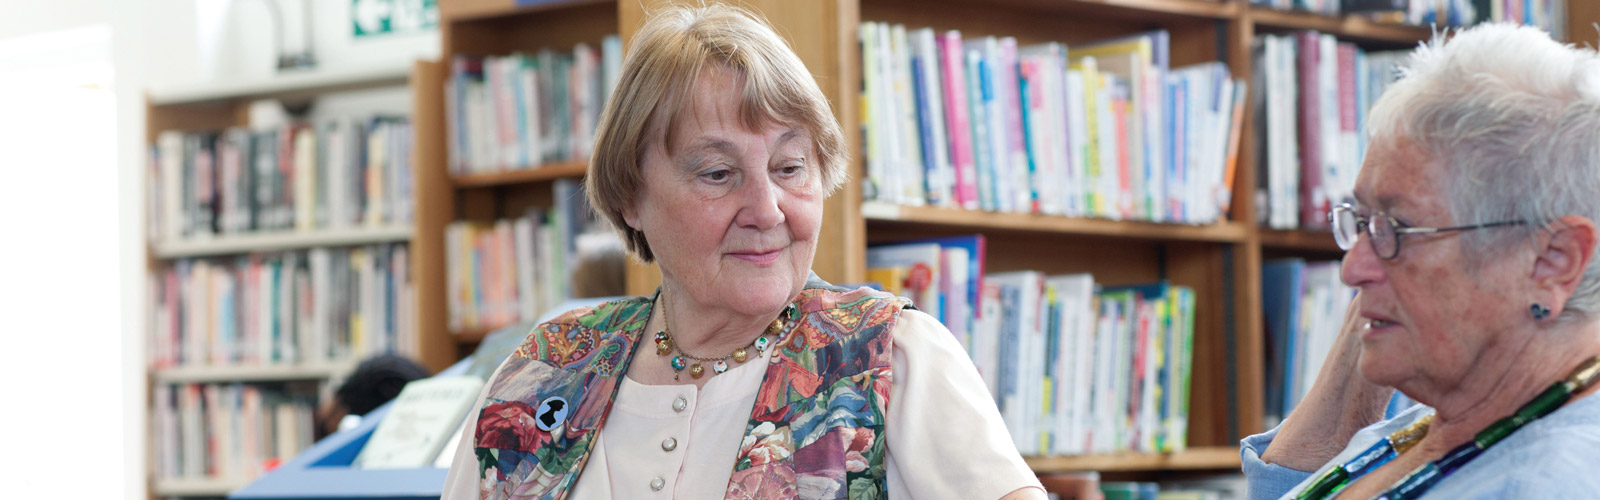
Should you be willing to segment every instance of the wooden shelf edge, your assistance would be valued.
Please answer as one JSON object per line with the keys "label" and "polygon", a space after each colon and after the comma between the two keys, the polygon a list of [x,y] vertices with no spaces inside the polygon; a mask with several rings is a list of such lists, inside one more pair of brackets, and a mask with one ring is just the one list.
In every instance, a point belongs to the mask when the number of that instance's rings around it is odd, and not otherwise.
{"label": "wooden shelf edge", "polygon": [[565,178],[582,178],[588,170],[588,160],[554,163],[523,169],[501,172],[452,176],[452,183],[458,188],[481,188],[541,182]]}
{"label": "wooden shelf edge", "polygon": [[239,366],[193,366],[155,369],[150,372],[157,383],[198,383],[221,382],[258,382],[323,379],[351,371],[354,367],[353,362],[332,362],[326,363],[299,365]]}
{"label": "wooden shelf edge", "polygon": [[1234,447],[1198,447],[1178,452],[1161,454],[1128,453],[1070,456],[1025,457],[1025,461],[1035,473],[1079,471],[1145,471],[1238,469],[1241,465],[1239,450]]}
{"label": "wooden shelf edge", "polygon": [[449,22],[458,22],[479,20],[575,7],[602,4],[615,3],[617,0],[522,0],[518,1],[509,0],[503,4],[469,4],[441,13]]}
{"label": "wooden shelf edge", "polygon": [[1162,13],[1198,17],[1216,18],[1221,19],[1235,16],[1238,12],[1240,3],[1231,1],[1173,0],[1074,0],[1078,3],[1109,6],[1155,13]]}
{"label": "wooden shelf edge", "polygon": [[225,496],[247,485],[249,481],[242,479],[210,478],[204,479],[156,479],[152,489],[156,496],[175,496],[179,497],[192,496],[210,497],[217,496]]}
{"label": "wooden shelf edge", "polygon": [[399,64],[389,65],[331,69],[320,69],[299,73],[285,73],[266,77],[234,81],[214,82],[151,89],[148,94],[150,105],[193,104],[238,99],[261,99],[318,95],[336,91],[391,86],[404,84],[410,79],[411,61],[403,61]]}
{"label": "wooden shelf edge", "polygon": [[1343,253],[1328,230],[1277,230],[1263,229],[1258,232],[1261,245],[1266,248],[1313,251],[1335,253]]}
{"label": "wooden shelf edge", "polygon": [[476,343],[480,342],[490,333],[496,329],[489,328],[465,328],[460,330],[453,330],[451,333],[457,343]]}
{"label": "wooden shelf edge", "polygon": [[346,246],[403,241],[412,239],[413,229],[408,226],[357,227],[308,231],[291,231],[252,233],[175,241],[154,242],[150,254],[159,259],[167,259],[240,254],[258,252],[292,250],[319,247]]}
{"label": "wooden shelf edge", "polygon": [[1250,7],[1247,16],[1256,25],[1279,28],[1298,29],[1311,29],[1341,37],[1347,38],[1399,43],[1410,43],[1428,40],[1432,35],[1432,27],[1377,22],[1359,15],[1331,16],[1305,12],[1280,10],[1264,7]]}
{"label": "wooden shelf edge", "polygon": [[1209,225],[1190,225],[1066,217],[1047,215],[991,212],[947,208],[902,206],[877,202],[865,202],[860,211],[869,223],[874,221],[904,223],[914,223],[960,227],[970,227],[976,230],[992,229],[1067,234],[1075,234],[1138,239],[1159,239],[1235,243],[1243,243],[1249,235],[1249,229],[1239,222],[1225,222]]}

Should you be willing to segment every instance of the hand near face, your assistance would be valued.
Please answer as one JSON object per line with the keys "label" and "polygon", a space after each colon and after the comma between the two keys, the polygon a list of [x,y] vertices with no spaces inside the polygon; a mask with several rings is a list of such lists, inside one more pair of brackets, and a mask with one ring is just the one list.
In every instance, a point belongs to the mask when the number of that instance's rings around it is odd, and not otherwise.
{"label": "hand near face", "polygon": [[1358,370],[1362,348],[1361,336],[1368,326],[1368,320],[1361,314],[1363,298],[1359,293],[1352,302],[1345,316],[1343,326],[1311,389],[1280,427],[1278,436],[1262,457],[1263,461],[1303,471],[1314,471],[1342,451],[1355,432],[1381,419],[1393,389],[1368,382]]}

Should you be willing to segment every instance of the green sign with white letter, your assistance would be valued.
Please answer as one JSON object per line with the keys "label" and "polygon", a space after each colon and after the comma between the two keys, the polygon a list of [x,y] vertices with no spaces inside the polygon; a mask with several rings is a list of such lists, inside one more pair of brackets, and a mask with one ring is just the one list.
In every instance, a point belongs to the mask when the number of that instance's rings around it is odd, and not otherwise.
{"label": "green sign with white letter", "polygon": [[411,34],[435,29],[439,22],[439,13],[436,0],[351,0],[352,31],[355,38],[359,38],[398,34]]}

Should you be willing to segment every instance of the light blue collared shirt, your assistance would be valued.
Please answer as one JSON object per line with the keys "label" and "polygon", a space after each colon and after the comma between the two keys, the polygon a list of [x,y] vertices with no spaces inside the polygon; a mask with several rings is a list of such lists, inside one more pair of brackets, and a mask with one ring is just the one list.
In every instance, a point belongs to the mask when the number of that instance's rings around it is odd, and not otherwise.
{"label": "light blue collared shirt", "polygon": [[[1600,396],[1583,398],[1521,428],[1440,482],[1425,494],[1421,499],[1600,499]],[[1241,440],[1242,467],[1248,486],[1248,500],[1291,498],[1308,485],[1311,479],[1338,464],[1343,464],[1384,437],[1409,425],[1434,410],[1422,405],[1416,405],[1392,418],[1369,426],[1356,433],[1341,453],[1317,471],[1307,472],[1263,462],[1260,458],[1277,435],[1278,428]]]}

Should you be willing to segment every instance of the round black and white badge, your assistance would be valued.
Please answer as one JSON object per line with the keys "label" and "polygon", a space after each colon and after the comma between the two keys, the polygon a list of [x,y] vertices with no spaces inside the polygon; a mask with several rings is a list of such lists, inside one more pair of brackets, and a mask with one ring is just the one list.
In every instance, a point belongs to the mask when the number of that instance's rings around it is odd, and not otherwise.
{"label": "round black and white badge", "polygon": [[544,431],[549,432],[563,424],[569,415],[570,409],[567,399],[558,396],[545,399],[538,406],[535,417],[537,427]]}

